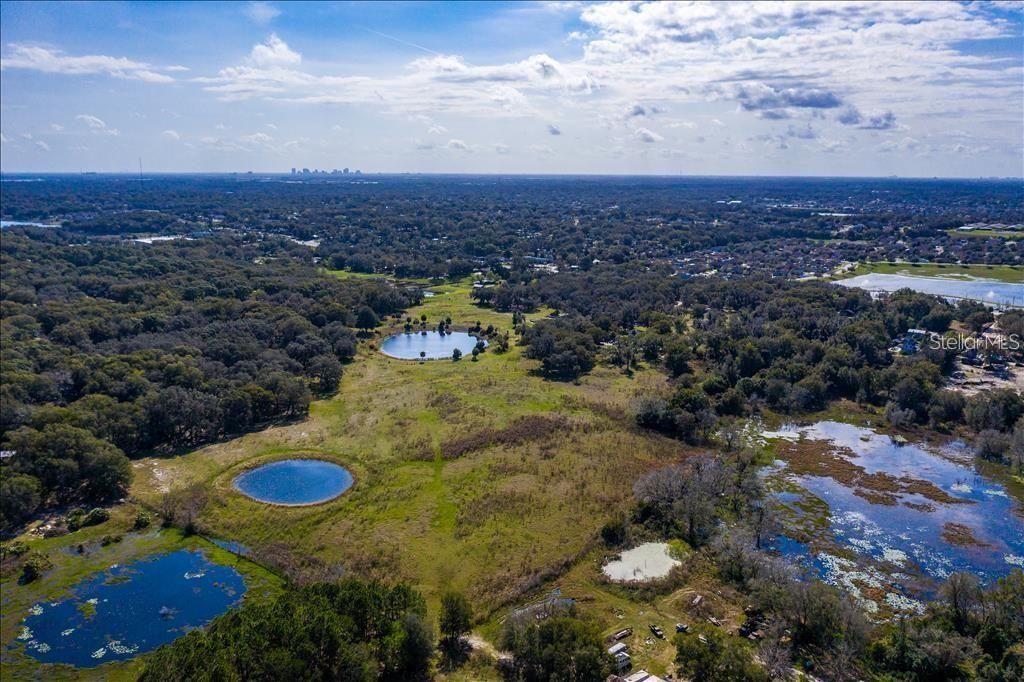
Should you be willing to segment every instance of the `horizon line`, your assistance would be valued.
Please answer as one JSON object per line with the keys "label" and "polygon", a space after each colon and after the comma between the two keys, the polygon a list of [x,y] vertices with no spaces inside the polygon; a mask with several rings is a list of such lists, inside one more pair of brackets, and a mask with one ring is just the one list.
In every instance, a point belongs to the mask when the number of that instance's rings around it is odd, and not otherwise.
{"label": "horizon line", "polygon": [[128,170],[118,171],[0,171],[0,181],[6,176],[123,176],[135,178],[154,176],[237,176],[303,178],[370,176],[476,177],[513,178],[537,177],[550,178],[640,178],[663,179],[693,179],[697,178],[720,179],[766,178],[773,179],[837,179],[860,180],[951,180],[992,181],[1024,181],[1024,176],[963,176],[869,175],[725,174],[591,173],[495,172],[473,172],[457,171],[447,172],[425,171],[352,171],[348,173],[326,171],[319,169],[318,173],[292,173],[288,171],[202,171],[198,170],[180,171],[150,171],[143,173]]}

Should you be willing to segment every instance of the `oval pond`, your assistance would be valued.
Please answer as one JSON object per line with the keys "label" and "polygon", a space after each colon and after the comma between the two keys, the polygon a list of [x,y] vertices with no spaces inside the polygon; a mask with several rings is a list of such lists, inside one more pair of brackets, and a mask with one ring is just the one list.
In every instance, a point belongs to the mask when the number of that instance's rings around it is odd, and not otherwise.
{"label": "oval pond", "polygon": [[447,359],[451,358],[453,350],[457,348],[466,356],[470,355],[479,340],[475,337],[465,332],[454,332],[440,333],[436,331],[429,331],[425,334],[419,332],[405,333],[394,335],[385,339],[381,345],[381,352],[393,358],[409,360],[430,359]]}
{"label": "oval pond", "polygon": [[269,463],[245,472],[235,478],[234,485],[241,493],[257,501],[280,505],[308,505],[328,501],[340,495],[353,485],[353,478],[349,471],[337,464],[317,459],[291,459]]}
{"label": "oval pond", "polygon": [[198,551],[181,550],[148,558],[123,566],[114,565],[81,581],[60,601],[38,603],[32,607],[22,623],[17,641],[23,644],[27,654],[42,662],[67,664],[82,668],[93,667],[110,661],[125,660],[154,649],[206,624],[240,602],[246,590],[244,579],[234,568],[213,563]]}

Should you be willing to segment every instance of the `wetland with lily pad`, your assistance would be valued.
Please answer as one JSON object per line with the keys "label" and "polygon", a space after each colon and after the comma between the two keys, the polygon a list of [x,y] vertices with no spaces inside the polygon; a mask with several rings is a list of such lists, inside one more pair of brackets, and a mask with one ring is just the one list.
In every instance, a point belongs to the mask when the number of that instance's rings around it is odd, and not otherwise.
{"label": "wetland with lily pad", "polygon": [[1005,486],[978,471],[970,451],[959,441],[939,446],[901,442],[868,428],[825,420],[809,426],[786,426],[777,431],[764,432],[761,437],[773,442],[778,460],[763,472],[784,529],[774,546],[779,553],[815,572],[826,582],[842,586],[871,612],[916,612],[924,608],[921,599],[933,597],[939,584],[954,571],[967,570],[977,574],[987,584],[1024,565],[1024,518],[1020,501],[1013,498]]}
{"label": "wetland with lily pad", "polygon": [[146,558],[123,566],[115,564],[82,580],[57,601],[34,603],[22,622],[16,641],[28,655],[44,663],[67,664],[80,668],[91,668],[111,661],[126,660],[152,650],[202,626],[240,603],[246,590],[245,580],[234,567],[213,563],[201,552],[185,549]]}

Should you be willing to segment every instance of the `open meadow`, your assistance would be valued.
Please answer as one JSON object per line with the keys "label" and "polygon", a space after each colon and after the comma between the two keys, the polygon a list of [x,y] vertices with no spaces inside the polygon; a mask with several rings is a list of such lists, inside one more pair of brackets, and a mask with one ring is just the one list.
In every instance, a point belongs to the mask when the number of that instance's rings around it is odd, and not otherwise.
{"label": "open meadow", "polygon": [[[132,496],[157,509],[168,490],[198,483],[213,492],[197,523],[205,534],[236,541],[313,579],[349,573],[410,582],[420,588],[434,608],[444,590],[465,591],[482,620],[482,634],[495,641],[506,609],[544,596],[556,582],[613,630],[631,610],[645,629],[644,606],[632,603],[619,588],[603,587],[598,566],[603,555],[597,532],[610,517],[632,506],[632,481],[651,467],[685,458],[692,450],[674,440],[640,431],[627,413],[628,402],[637,394],[664,383],[665,376],[650,369],[629,376],[610,368],[600,368],[576,384],[543,380],[517,345],[502,355],[488,350],[478,360],[403,361],[386,357],[376,349],[387,330],[361,343],[357,359],[347,367],[337,397],[313,403],[308,420],[274,427],[176,457],[136,460]],[[313,456],[337,462],[352,471],[356,484],[339,498],[316,506],[287,508],[262,504],[240,494],[231,483],[238,474],[258,463],[295,456]],[[476,323],[511,329],[511,316],[474,306],[467,285],[443,285],[408,316],[427,315],[428,325],[449,316],[455,329]],[[668,664],[670,646],[663,641],[656,655]]]}

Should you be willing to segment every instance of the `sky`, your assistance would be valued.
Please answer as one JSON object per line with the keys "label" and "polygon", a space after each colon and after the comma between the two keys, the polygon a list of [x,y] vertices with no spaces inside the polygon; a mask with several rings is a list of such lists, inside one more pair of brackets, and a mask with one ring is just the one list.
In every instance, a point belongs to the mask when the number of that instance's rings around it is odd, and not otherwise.
{"label": "sky", "polygon": [[231,2],[2,2],[0,8],[0,169],[4,172],[138,172],[139,160],[149,172],[287,172],[292,168],[357,169],[362,172],[1003,177],[1024,175],[1024,3],[1020,2],[491,2],[427,3]]}

